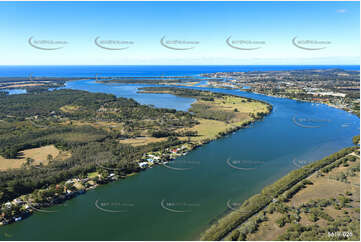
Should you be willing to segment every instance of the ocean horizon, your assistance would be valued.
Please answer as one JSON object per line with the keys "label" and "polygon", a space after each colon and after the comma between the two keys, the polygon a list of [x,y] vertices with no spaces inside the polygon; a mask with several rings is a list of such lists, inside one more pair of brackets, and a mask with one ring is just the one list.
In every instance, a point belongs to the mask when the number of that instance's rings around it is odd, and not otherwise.
{"label": "ocean horizon", "polygon": [[0,66],[0,77],[23,77],[31,75],[34,77],[38,76],[57,77],[86,77],[98,75],[99,76],[131,76],[135,77],[150,76],[160,76],[165,75],[170,76],[183,75],[187,75],[191,76],[205,73],[224,72],[238,72],[261,71],[280,71],[293,70],[316,69],[331,69],[338,68],[346,70],[360,70],[360,65],[23,65],[15,66]]}

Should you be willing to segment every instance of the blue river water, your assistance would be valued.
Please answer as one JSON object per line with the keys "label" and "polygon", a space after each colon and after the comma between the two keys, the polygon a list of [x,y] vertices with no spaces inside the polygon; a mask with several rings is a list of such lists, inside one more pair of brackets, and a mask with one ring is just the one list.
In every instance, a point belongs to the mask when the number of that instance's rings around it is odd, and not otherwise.
{"label": "blue river water", "polygon": [[[161,166],[154,167],[129,178],[100,187],[63,204],[50,208],[54,213],[37,212],[28,219],[0,228],[0,239],[7,240],[194,240],[217,218],[228,211],[227,201],[239,203],[261,190],[265,185],[270,184],[294,169],[344,148],[352,145],[352,136],[359,134],[360,121],[358,117],[347,112],[324,105],[271,97],[234,90],[193,87],[197,89],[228,93],[264,101],[273,105],[272,113],[249,127],[230,134],[190,152],[185,156],[178,158],[175,163],[191,164],[192,169],[180,171]],[[164,102],[169,102],[171,108],[186,110],[194,100],[189,100],[169,95],[136,94],[136,88],[145,85],[109,85],[87,80],[67,82],[67,88],[110,93],[120,96],[133,98],[141,103],[164,107]],[[253,169],[239,170],[229,165],[229,160],[238,161],[237,165],[246,166]],[[115,213],[99,209],[99,204],[107,204],[106,209],[121,211]],[[313,128],[305,128],[310,125],[318,126]]]}
{"label": "blue river water", "polygon": [[153,105],[160,108],[168,108],[175,109],[183,111],[187,111],[190,107],[192,103],[196,101],[195,99],[189,98],[180,97],[168,94],[149,94],[137,93],[137,89],[140,87],[152,86],[151,85],[129,84],[96,83],[96,80],[83,80],[79,81],[72,81],[66,83],[65,88],[79,90],[83,90],[93,92],[99,92],[113,94],[119,97],[131,98],[142,104]]}

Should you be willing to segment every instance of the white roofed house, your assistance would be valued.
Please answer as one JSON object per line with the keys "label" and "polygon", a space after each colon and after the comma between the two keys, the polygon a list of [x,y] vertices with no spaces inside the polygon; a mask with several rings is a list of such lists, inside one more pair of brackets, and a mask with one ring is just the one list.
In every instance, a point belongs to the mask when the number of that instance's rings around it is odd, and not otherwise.
{"label": "white roofed house", "polygon": [[148,167],[148,162],[140,162],[139,165],[139,167],[143,169],[147,167]]}
{"label": "white roofed house", "polygon": [[4,204],[6,208],[11,208],[12,207],[12,203],[11,202],[7,202]]}
{"label": "white roofed house", "polygon": [[13,204],[18,205],[20,205],[24,203],[21,199],[17,198],[13,200]]}

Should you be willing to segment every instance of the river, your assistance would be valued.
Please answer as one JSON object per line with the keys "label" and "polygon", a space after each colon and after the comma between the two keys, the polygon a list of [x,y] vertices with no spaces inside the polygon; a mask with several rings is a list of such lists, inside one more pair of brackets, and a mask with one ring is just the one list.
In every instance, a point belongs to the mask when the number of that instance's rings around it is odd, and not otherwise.
{"label": "river", "polygon": [[[240,203],[263,188],[289,172],[309,162],[319,159],[340,149],[352,145],[352,136],[359,134],[359,118],[344,111],[324,105],[297,101],[232,90],[197,88],[203,90],[210,90],[243,96],[265,101],[273,105],[274,109],[271,114],[247,128],[221,138],[190,152],[185,156],[178,158],[175,162],[189,165],[189,170],[175,170],[162,166],[157,166],[120,181],[99,187],[64,203],[47,209],[52,212],[37,212],[28,219],[0,228],[0,239],[5,240],[194,240],[217,218],[229,210],[227,204]],[[158,107],[167,107],[186,110],[194,100],[160,94],[136,94],[136,88],[145,85],[109,85],[87,80],[67,82],[67,88],[112,93],[118,96],[130,97],[144,104],[152,104]]]}

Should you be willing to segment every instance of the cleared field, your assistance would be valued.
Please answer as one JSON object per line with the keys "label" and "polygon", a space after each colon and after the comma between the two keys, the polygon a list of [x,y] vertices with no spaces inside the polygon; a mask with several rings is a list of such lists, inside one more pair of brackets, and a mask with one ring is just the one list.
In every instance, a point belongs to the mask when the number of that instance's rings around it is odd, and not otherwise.
{"label": "cleared field", "polygon": [[[215,139],[220,132],[224,132],[228,129],[230,128],[234,128],[242,124],[243,122],[241,122],[229,124],[226,123],[221,121],[207,119],[197,118],[199,122],[199,124],[194,126],[194,127],[187,129],[182,129],[179,131],[185,131],[183,130],[192,131],[197,131],[198,135],[199,136],[191,137],[191,141],[195,142],[200,141],[206,139]],[[188,138],[184,137],[183,137],[179,139],[185,140]],[[244,121],[250,120],[251,119],[247,119],[247,120]]]}
{"label": "cleared field", "polygon": [[[209,139],[210,140],[217,138],[220,133],[225,133],[232,129],[239,127],[246,123],[250,123],[260,116],[259,115],[265,114],[270,112],[268,104],[254,100],[235,96],[230,96],[216,97],[211,93],[204,92],[199,96],[186,93],[178,93],[176,92],[182,89],[166,90],[159,89],[161,90],[143,90],[139,93],[147,93],[170,94],[180,96],[196,98],[197,100],[192,106],[190,110],[195,116],[195,117],[200,123],[190,128],[182,128],[177,130],[177,133],[189,131],[197,131],[198,136],[186,137],[178,137],[182,140],[187,140],[190,138],[191,141],[197,143],[203,140]],[[148,144],[154,142],[164,141],[163,140],[150,137],[145,133],[142,134],[148,137],[144,137],[132,139],[121,140],[120,143],[130,144],[136,146]],[[198,82],[188,84],[194,85]]]}
{"label": "cleared field", "polygon": [[62,107],[60,107],[61,112],[62,111],[65,112],[69,112],[69,113],[79,110],[80,107],[75,105],[66,105]]}
{"label": "cleared field", "polygon": [[[228,122],[221,121],[201,118],[196,119],[201,123],[187,130],[198,132],[198,136],[190,138],[193,141],[198,141],[204,139],[212,139],[216,138],[219,133],[227,131],[228,129],[238,127],[245,123],[250,122],[254,120],[251,116],[252,114],[255,115],[259,112],[268,112],[267,105],[263,103],[257,102],[247,102],[245,98],[230,97],[226,97],[221,99],[216,99],[212,102],[204,101],[197,101],[197,103],[206,104],[210,106],[209,110],[216,111],[222,111],[229,112],[235,116]],[[237,110],[235,113],[235,109]]]}
{"label": "cleared field", "polygon": [[[246,102],[244,98],[231,97],[227,97],[223,99],[216,99],[213,101],[198,101],[195,103],[200,104],[208,105],[210,106],[209,110],[216,111],[220,111],[229,112],[235,116],[228,122],[203,118],[196,118],[200,123],[191,128],[184,129],[184,128],[177,130],[178,132],[185,131],[197,131],[198,135],[194,137],[191,137],[191,141],[196,142],[206,139],[215,139],[219,133],[228,131],[228,129],[238,127],[245,123],[249,122],[253,120],[249,114],[255,114],[259,112],[268,112],[266,104],[258,102]],[[129,144],[136,146],[145,145],[154,142],[158,142],[166,140],[165,138],[143,137],[138,138],[122,140],[121,139],[120,143]],[[188,138],[182,137],[179,139],[185,140]],[[233,111],[237,108],[237,112]]]}
{"label": "cleared field", "polygon": [[146,145],[152,143],[164,141],[168,138],[164,138],[146,137],[137,137],[139,138],[135,138],[129,139],[119,140],[119,143],[125,144],[129,144],[133,146],[137,146]]}
{"label": "cleared field", "polygon": [[247,99],[241,97],[227,96],[226,96],[221,99],[215,99],[214,101],[214,105],[217,106],[221,107],[222,109],[232,111],[236,108],[237,108],[240,113],[251,113],[258,112],[267,111],[267,105],[263,103],[256,101],[252,101],[254,100],[247,101]]}
{"label": "cleared field", "polygon": [[257,113],[268,113],[267,105],[258,101],[248,100],[244,98],[231,96],[226,96],[222,98],[215,98],[214,101],[206,101],[198,100],[195,105],[202,105],[207,108],[207,112],[221,112],[225,114],[228,114],[229,118],[228,123],[232,123],[241,122],[251,117],[251,115],[257,115]]}
{"label": "cleared field", "polygon": [[196,119],[201,123],[188,130],[199,132],[197,137],[192,137],[192,140],[201,140],[206,138],[210,138],[211,139],[216,137],[218,133],[224,131],[228,128],[233,126],[234,125],[226,124],[221,121],[205,119],[200,119]]}
{"label": "cleared field", "polygon": [[6,159],[1,156],[0,157],[0,170],[3,170],[19,168],[27,161],[27,158],[31,158],[35,161],[31,164],[34,165],[39,165],[41,162],[43,165],[47,165],[49,161],[48,160],[48,155],[50,155],[55,159],[65,159],[71,156],[68,152],[63,152],[59,150],[53,145],[47,145],[49,146],[45,146],[38,148],[28,149],[21,152],[20,151],[21,157],[22,158],[16,159]]}
{"label": "cleared field", "polygon": [[32,83],[30,84],[19,84],[9,85],[4,87],[0,87],[0,89],[18,88],[30,87],[37,86],[41,86],[45,84],[39,83]]}

